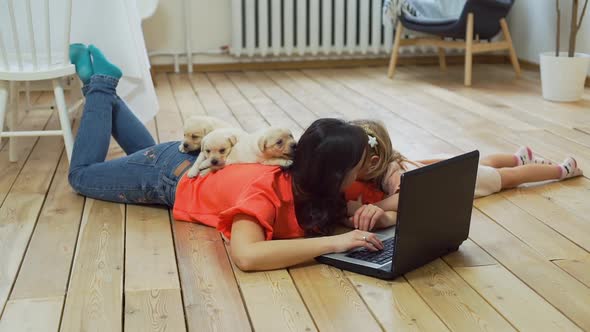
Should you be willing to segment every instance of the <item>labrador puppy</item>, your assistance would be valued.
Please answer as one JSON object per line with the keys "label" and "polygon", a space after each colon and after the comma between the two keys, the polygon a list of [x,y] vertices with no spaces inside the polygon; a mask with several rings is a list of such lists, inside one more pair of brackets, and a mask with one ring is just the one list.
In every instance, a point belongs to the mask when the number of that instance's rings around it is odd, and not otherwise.
{"label": "labrador puppy", "polygon": [[231,126],[223,121],[217,118],[209,116],[191,116],[185,120],[184,127],[184,137],[179,146],[179,151],[183,153],[187,153],[200,150],[202,139],[213,130],[223,128],[228,128]]}
{"label": "labrador puppy", "polygon": [[290,130],[283,128],[267,128],[254,133],[247,135],[238,141],[227,158],[225,165],[239,163],[260,163],[266,165],[273,165],[286,167],[290,166],[293,162],[292,160],[295,152],[296,142]]}
{"label": "labrador puppy", "polygon": [[200,174],[202,177],[211,171],[215,171],[222,168],[227,164],[226,160],[228,156],[233,150],[235,146],[242,138],[248,136],[243,130],[235,128],[221,128],[212,131],[202,139],[201,144],[200,153],[196,160],[187,173],[188,178],[193,178]]}

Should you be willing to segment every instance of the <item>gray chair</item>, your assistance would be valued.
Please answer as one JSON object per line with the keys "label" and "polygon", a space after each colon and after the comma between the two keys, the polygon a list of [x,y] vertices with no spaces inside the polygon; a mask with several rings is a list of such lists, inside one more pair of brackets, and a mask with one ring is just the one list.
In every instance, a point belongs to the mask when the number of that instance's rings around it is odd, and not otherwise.
{"label": "gray chair", "polygon": [[[465,48],[465,74],[464,85],[471,86],[472,80],[472,62],[473,54],[501,50],[509,50],[510,59],[517,76],[520,76],[520,67],[505,18],[510,10],[515,0],[467,0],[459,18],[455,20],[443,20],[421,19],[404,15],[400,15],[395,31],[395,38],[387,77],[392,78],[395,71],[400,46],[419,45],[428,45],[438,47],[439,60],[441,69],[446,70],[445,48]],[[412,30],[437,36],[438,38],[401,39],[404,29]],[[505,37],[503,41],[492,42],[491,39],[501,31]],[[483,44],[482,40],[490,40]],[[460,41],[454,39],[465,39]],[[455,40],[445,40],[451,38]]]}

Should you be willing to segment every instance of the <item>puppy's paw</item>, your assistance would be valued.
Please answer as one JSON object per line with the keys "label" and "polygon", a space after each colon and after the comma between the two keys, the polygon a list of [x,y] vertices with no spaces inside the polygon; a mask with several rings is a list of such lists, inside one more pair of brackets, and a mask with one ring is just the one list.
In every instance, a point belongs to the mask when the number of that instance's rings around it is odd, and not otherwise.
{"label": "puppy's paw", "polygon": [[205,176],[206,175],[210,172],[210,168],[205,168],[207,169],[203,169],[199,171],[199,175],[201,176]]}
{"label": "puppy's paw", "polygon": [[264,165],[277,166],[288,167],[292,165],[293,163],[293,161],[292,160],[284,159],[268,159],[270,160],[265,160],[260,163]]}
{"label": "puppy's paw", "polygon": [[187,173],[187,175],[189,178],[193,178],[199,175],[199,169],[196,167],[191,167]]}
{"label": "puppy's paw", "polygon": [[180,143],[178,147],[179,151],[182,153],[187,153],[187,152],[184,148],[184,147],[183,143]]}

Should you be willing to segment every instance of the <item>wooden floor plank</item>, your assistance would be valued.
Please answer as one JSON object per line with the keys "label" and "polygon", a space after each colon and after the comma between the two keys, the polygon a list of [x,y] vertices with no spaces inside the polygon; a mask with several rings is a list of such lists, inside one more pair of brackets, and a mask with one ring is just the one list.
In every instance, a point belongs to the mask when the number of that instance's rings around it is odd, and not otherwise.
{"label": "wooden floor plank", "polygon": [[[245,303],[247,307],[252,326],[255,331],[318,331],[289,273],[286,269],[258,272],[243,272],[232,262],[233,271],[238,282]],[[227,250],[229,253],[229,245],[226,245]]]}
{"label": "wooden floor plank", "polygon": [[557,260],[553,262],[558,266],[567,272],[575,278],[586,285],[586,286],[590,287],[590,255],[588,255],[583,258],[579,259],[575,259]]}
{"label": "wooden floor plank", "polygon": [[420,296],[403,277],[398,278],[393,281],[386,281],[349,272],[344,272],[348,278],[355,287],[385,331],[448,331],[447,327]]}
{"label": "wooden floor plank", "polygon": [[313,113],[278,86],[265,75],[259,72],[246,72],[246,75],[250,81],[256,85],[269,98],[286,113],[292,118],[303,128],[307,128],[311,123],[317,119],[317,115]]}
{"label": "wooden floor plank", "polygon": [[153,206],[128,205],[126,217],[125,268],[125,292],[157,289],[179,289],[179,283],[168,209],[163,207]]}
{"label": "wooden floor plank", "polygon": [[497,310],[519,330],[540,331],[580,331],[577,326],[503,267],[495,264],[495,266],[463,267],[454,269]]}
{"label": "wooden floor plank", "polygon": [[24,299],[12,300],[8,302],[2,320],[0,320],[0,332],[57,332],[59,328],[60,318],[62,310],[63,300],[63,295],[56,297],[46,298]]}
{"label": "wooden floor plank", "polygon": [[325,101],[323,98],[320,98],[314,94],[308,92],[288,77],[285,72],[279,71],[268,71],[264,73],[276,84],[298,101],[309,110],[315,114],[319,118],[344,118],[343,114],[339,112],[338,108]]}
{"label": "wooden floor plank", "polygon": [[77,239],[84,202],[84,198],[73,191],[68,183],[67,174],[69,165],[65,154],[62,154],[60,162],[39,217],[25,257],[10,297],[11,300],[22,299],[64,297],[65,295]]}
{"label": "wooden floor plank", "polygon": [[497,263],[489,254],[482,249],[470,239],[468,239],[462,243],[458,250],[445,256],[444,257],[445,262],[452,267],[472,267],[477,266],[496,265]]}
{"label": "wooden floor plank", "polygon": [[[15,181],[0,209],[0,254],[0,315],[8,298],[27,248],[31,236],[48,189],[55,172],[63,147],[63,141],[58,137],[42,137],[36,144]],[[47,127],[52,129],[57,126],[57,117],[53,115]]]}
{"label": "wooden floor plank", "polygon": [[503,331],[514,330],[512,326],[482,298],[458,275],[442,260],[438,259],[430,263],[406,274],[407,280],[452,331],[471,331],[482,330]]}
{"label": "wooden floor plank", "polygon": [[187,74],[181,73],[183,74],[168,74],[168,76],[175,100],[183,120],[192,115],[208,115],[204,108],[192,87],[192,86]]}
{"label": "wooden floor plank", "polygon": [[132,291],[125,291],[125,307],[124,311],[125,315],[124,326],[124,331],[135,331],[142,332],[153,331],[162,332],[166,331],[175,332],[179,332],[186,331],[185,322],[182,305],[181,295],[179,289],[150,289],[152,290]]}
{"label": "wooden floor plank", "polygon": [[551,200],[556,203],[565,208],[584,220],[590,220],[590,204],[588,204],[588,195],[590,192],[590,180],[580,177],[564,181],[553,183],[538,187],[538,192],[545,198]]}
{"label": "wooden floor plank", "polygon": [[554,200],[547,196],[542,195],[549,185],[544,185],[539,187],[519,188],[512,190],[503,192],[502,196],[561,234],[587,251],[590,251],[590,218],[585,218],[572,212]]}
{"label": "wooden floor plank", "polygon": [[86,199],[80,234],[65,305],[60,331],[121,331],[122,323],[124,250],[123,246],[124,240],[125,209],[124,205],[90,199]]}
{"label": "wooden floor plank", "polygon": [[208,78],[206,74],[200,73],[195,73],[189,76],[189,79],[198,98],[202,104],[205,110],[208,115],[218,117],[226,121],[233,126],[240,129],[241,125],[232,112],[224,102]]}
{"label": "wooden floor plank", "polygon": [[172,92],[171,87],[166,74],[158,74],[155,79],[157,83],[156,88],[156,92],[158,97],[160,109],[156,116],[158,135],[160,142],[179,141],[183,139],[183,133],[182,118],[177,107],[175,98]]}
{"label": "wooden floor plank", "polygon": [[[8,157],[9,153],[7,145],[0,150],[0,206],[5,199],[32,150],[38,139],[38,137],[19,137],[17,140],[17,152],[18,162],[10,162]],[[51,116],[51,112],[44,110],[36,110],[27,112],[19,126],[20,130],[41,130],[46,127]],[[45,96],[42,100],[46,100]]]}
{"label": "wooden floor plank", "polygon": [[216,229],[187,222],[174,221],[175,244],[182,287],[186,317],[189,331],[251,331],[250,325],[246,311],[223,244],[219,233]]}
{"label": "wooden floor plank", "polygon": [[241,125],[247,132],[254,132],[268,127],[269,125],[266,121],[240,92],[227,77],[224,73],[210,73],[207,76],[229,109],[230,109]]}
{"label": "wooden floor plank", "polygon": [[[393,87],[385,85],[383,77],[368,77],[361,73],[354,73],[339,71],[333,71],[334,75],[368,96],[370,95],[381,104],[399,116],[426,130],[436,136],[466,151],[477,149],[484,155],[501,152],[511,153],[517,149],[517,145],[513,145],[497,136],[508,130],[504,127],[496,126],[478,115],[462,111],[453,105],[447,103],[440,99],[421,93],[419,89],[412,89],[410,84],[403,82],[396,82]],[[390,80],[389,85],[393,84]]]}
{"label": "wooden floor plank", "polygon": [[374,317],[353,286],[341,270],[323,264],[315,264],[310,266],[291,268],[290,273],[316,324],[319,331],[381,331],[381,327]]}
{"label": "wooden floor plank", "polygon": [[583,329],[590,329],[590,289],[552,263],[542,257],[507,231],[477,210],[473,210],[470,233],[471,239],[489,253],[511,272],[554,306],[570,319]]}
{"label": "wooden floor plank", "polygon": [[418,127],[412,123],[388,111],[387,107],[381,105],[374,100],[377,96],[373,93],[365,94],[361,93],[345,83],[333,78],[330,71],[311,71],[305,70],[304,73],[324,87],[337,97],[352,103],[356,107],[364,113],[359,113],[347,114],[348,119],[369,118],[367,119],[377,118],[384,122],[389,132],[395,148],[403,152],[407,157],[416,159],[425,158],[433,155],[442,153],[455,154],[460,152],[460,150],[448,143]]}
{"label": "wooden floor plank", "polygon": [[242,94],[263,117],[271,126],[287,128],[290,128],[296,138],[300,137],[303,132],[303,128],[288,114],[286,113],[280,108],[255,85],[246,77],[244,73],[232,73],[234,72],[226,74],[236,87]]}
{"label": "wooden floor plank", "polygon": [[500,195],[493,195],[479,199],[475,202],[475,206],[489,217],[541,254],[544,257],[549,260],[562,259],[571,259],[578,258],[588,255],[586,251],[531,215]]}

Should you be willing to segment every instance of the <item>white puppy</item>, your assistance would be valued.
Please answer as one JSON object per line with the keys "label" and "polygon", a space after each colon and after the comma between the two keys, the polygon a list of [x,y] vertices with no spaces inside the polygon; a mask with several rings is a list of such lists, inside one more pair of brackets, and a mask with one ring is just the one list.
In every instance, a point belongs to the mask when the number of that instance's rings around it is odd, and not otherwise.
{"label": "white puppy", "polygon": [[215,171],[225,166],[227,157],[241,138],[248,135],[243,130],[235,128],[222,128],[214,130],[208,134],[202,139],[200,152],[199,155],[187,174],[188,178],[194,178],[199,174],[204,175],[211,171]]}
{"label": "white puppy", "polygon": [[231,127],[227,123],[217,118],[209,116],[191,116],[185,120],[184,127],[184,138],[179,147],[180,152],[186,153],[199,150],[201,147],[201,142],[204,137],[215,129]]}
{"label": "white puppy", "polygon": [[210,171],[215,171],[220,169],[227,165],[239,163],[259,163],[267,165],[290,166],[296,149],[296,142],[290,130],[281,128],[268,128],[251,134],[247,134],[242,131],[233,129],[218,129],[209,134],[203,139],[201,153],[187,174],[190,179],[198,175],[204,176]]}
{"label": "white puppy", "polygon": [[296,142],[290,130],[283,128],[267,128],[241,138],[233,148],[226,161],[226,165],[238,163],[259,163],[267,165],[274,165],[286,167],[292,164],[296,146]]}

